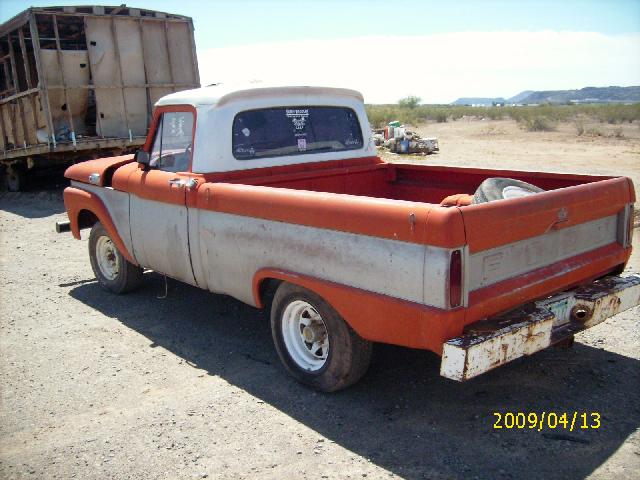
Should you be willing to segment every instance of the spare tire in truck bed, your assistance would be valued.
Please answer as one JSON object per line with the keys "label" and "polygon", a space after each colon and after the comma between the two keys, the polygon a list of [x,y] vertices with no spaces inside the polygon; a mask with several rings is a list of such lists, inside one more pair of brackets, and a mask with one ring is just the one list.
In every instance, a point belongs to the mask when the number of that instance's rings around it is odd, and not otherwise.
{"label": "spare tire in truck bed", "polygon": [[483,181],[474,194],[472,204],[479,204],[499,200],[523,197],[544,191],[544,190],[531,184],[521,181],[509,178],[493,177]]}

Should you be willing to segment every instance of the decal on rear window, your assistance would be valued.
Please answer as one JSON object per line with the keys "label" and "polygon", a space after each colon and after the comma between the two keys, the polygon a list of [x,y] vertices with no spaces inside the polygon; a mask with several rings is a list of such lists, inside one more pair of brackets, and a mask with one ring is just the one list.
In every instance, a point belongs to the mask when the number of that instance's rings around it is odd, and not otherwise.
{"label": "decal on rear window", "polygon": [[234,118],[232,134],[232,150],[235,159],[244,160],[280,156],[361,149],[363,145],[362,133],[357,115],[352,109],[343,107],[305,106],[301,107],[280,107],[246,111],[238,113]]}

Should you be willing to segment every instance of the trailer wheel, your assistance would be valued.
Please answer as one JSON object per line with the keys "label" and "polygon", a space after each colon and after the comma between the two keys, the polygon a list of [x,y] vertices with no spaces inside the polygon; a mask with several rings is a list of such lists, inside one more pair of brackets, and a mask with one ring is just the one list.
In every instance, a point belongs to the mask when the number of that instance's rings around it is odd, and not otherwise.
{"label": "trailer wheel", "polygon": [[271,324],[272,334],[278,356],[286,369],[292,376],[302,383],[324,392],[333,392],[347,387],[357,382],[367,372],[372,352],[372,343],[360,337],[327,302],[313,292],[293,284],[281,283],[274,297],[271,312]]}
{"label": "trailer wheel", "polygon": [[477,204],[506,199],[517,198],[530,195],[544,191],[544,190],[531,184],[518,180],[506,178],[494,177],[496,178],[489,178],[483,181],[474,194],[472,203]]}
{"label": "trailer wheel", "polygon": [[21,191],[25,188],[27,175],[26,168],[20,165],[10,165],[5,168],[2,176],[3,178],[3,189],[10,192],[17,192]]}
{"label": "trailer wheel", "polygon": [[89,239],[89,255],[92,268],[100,286],[106,290],[117,294],[126,293],[138,287],[142,283],[143,269],[127,261],[117,248],[104,227],[100,222],[96,222],[92,227]]}

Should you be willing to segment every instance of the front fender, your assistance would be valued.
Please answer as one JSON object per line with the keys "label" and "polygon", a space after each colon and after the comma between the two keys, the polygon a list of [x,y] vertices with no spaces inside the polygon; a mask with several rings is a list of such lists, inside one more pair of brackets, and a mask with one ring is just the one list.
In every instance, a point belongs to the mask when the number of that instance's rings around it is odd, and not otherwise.
{"label": "front fender", "polygon": [[64,202],[70,222],[70,228],[74,238],[81,239],[79,218],[82,211],[87,211],[94,214],[107,231],[112,240],[125,259],[134,265],[138,264],[126,247],[116,228],[109,212],[100,198],[93,193],[89,192],[73,187],[67,187],[64,191]]}

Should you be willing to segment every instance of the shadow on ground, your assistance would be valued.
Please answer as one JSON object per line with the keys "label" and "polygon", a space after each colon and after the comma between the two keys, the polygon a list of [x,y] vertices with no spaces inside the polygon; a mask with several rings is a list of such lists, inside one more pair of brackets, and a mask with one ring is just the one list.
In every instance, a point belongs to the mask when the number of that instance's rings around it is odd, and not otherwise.
{"label": "shadow on ground", "polygon": [[20,192],[0,192],[0,209],[9,212],[27,219],[42,218],[65,212],[63,200],[63,188],[57,189]]}
{"label": "shadow on ground", "polygon": [[[639,426],[640,412],[637,396],[631,393],[637,388],[638,361],[577,343],[572,350],[552,349],[516,362],[464,384],[459,384],[439,377],[439,358],[428,352],[378,345],[370,371],[359,384],[343,392],[325,395],[308,390],[291,380],[280,365],[272,345],[268,322],[262,313],[226,296],[215,295],[170,280],[168,299],[158,299],[156,295],[164,290],[161,276],[149,273],[141,291],[124,296],[114,296],[103,291],[95,282],[80,284],[71,291],[72,296],[149,338],[153,346],[160,345],[212,375],[216,375],[257,397],[340,445],[401,476],[412,479],[440,477],[515,478],[584,478],[605,462]],[[602,425],[599,430],[493,430],[494,412],[600,412]]]}

